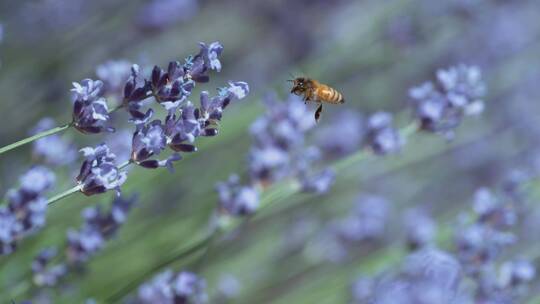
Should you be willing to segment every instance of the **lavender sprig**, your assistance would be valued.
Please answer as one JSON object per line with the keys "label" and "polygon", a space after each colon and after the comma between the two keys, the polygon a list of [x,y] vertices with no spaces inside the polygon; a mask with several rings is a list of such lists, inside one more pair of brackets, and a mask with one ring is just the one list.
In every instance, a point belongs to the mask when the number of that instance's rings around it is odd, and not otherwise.
{"label": "lavender sprig", "polygon": [[53,172],[46,168],[41,166],[36,166],[31,169],[21,176],[19,188],[9,190],[6,196],[8,204],[4,206],[0,206],[0,255],[12,253],[15,249],[18,242],[23,238],[37,231],[45,225],[45,217],[47,206],[47,201],[44,195],[53,185],[55,181],[55,176]]}

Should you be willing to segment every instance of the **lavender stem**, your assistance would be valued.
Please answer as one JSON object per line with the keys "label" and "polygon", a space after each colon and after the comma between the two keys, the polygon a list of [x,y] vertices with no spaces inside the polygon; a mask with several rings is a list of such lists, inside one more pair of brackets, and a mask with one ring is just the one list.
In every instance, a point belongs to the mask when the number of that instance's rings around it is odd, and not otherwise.
{"label": "lavender stem", "polygon": [[61,132],[67,129],[72,126],[72,122],[67,124],[63,125],[52,129],[41,132],[30,137],[20,140],[16,142],[0,148],[0,154],[2,154],[6,152],[14,149],[21,146],[32,142],[42,138],[45,137]]}

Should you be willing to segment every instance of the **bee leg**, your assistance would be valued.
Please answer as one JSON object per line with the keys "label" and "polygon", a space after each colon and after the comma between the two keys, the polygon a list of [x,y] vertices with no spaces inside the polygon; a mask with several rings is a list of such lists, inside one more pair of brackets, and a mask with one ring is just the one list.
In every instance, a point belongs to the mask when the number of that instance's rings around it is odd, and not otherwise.
{"label": "bee leg", "polygon": [[320,119],[321,114],[323,109],[323,106],[324,105],[320,104],[315,113],[315,119],[317,123]]}

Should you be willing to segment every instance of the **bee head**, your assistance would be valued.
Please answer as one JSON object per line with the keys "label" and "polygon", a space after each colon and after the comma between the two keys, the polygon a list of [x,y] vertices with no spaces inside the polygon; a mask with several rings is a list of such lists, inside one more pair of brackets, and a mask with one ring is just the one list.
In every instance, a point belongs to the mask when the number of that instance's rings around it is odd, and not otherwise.
{"label": "bee head", "polygon": [[297,78],[289,80],[287,81],[293,82],[293,87],[292,85],[291,93],[298,95],[300,95],[304,93],[307,89],[307,82],[305,78],[303,77],[297,77]]}

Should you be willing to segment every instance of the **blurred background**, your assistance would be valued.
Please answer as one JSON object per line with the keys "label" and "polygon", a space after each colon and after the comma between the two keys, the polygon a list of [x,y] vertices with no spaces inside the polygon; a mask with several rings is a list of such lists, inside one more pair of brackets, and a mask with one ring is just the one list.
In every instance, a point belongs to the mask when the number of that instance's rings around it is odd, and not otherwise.
{"label": "blurred background", "polygon": [[[81,303],[90,298],[101,304],[174,253],[196,241],[204,233],[218,200],[214,185],[234,173],[243,174],[251,141],[248,126],[265,111],[260,98],[270,91],[286,100],[291,76],[307,75],[339,89],[348,101],[342,106],[326,106],[321,122],[311,132],[310,139],[324,146],[329,134],[351,138],[361,135],[361,128],[346,119],[363,120],[367,114],[382,110],[395,113],[397,126],[405,127],[412,118],[407,90],[434,77],[436,70],[461,63],[480,66],[487,84],[486,109],[481,117],[464,121],[452,142],[432,134],[414,134],[398,155],[372,157],[338,172],[335,186],[325,195],[295,194],[276,202],[215,243],[202,260],[200,252],[169,265],[175,270],[192,270],[206,279],[211,303],[352,303],[351,286],[359,276],[372,276],[396,267],[406,253],[403,217],[412,208],[425,210],[437,221],[439,246],[452,252],[451,231],[459,212],[471,209],[474,193],[480,187],[498,187],[522,169],[533,170],[538,163],[540,96],[540,1],[466,0],[431,1],[413,0],[334,0],[263,1],[133,0],[88,1],[80,0],[0,1],[0,147],[29,135],[42,117],[52,117],[58,125],[71,120],[70,88],[73,81],[99,77],[100,69],[113,60],[128,66],[133,62],[146,69],[198,53],[198,41],[223,43],[222,72],[212,74],[212,81],[195,88],[213,91],[233,79],[250,83],[251,95],[227,109],[218,137],[199,139],[199,151],[178,162],[174,175],[164,170],[131,169],[123,193],[138,193],[138,201],[125,224],[103,250],[90,260],[84,272],[70,277],[68,289],[31,290],[30,262],[43,247],[63,244],[68,227],[78,227],[82,220],[79,214],[83,208],[97,204],[109,205],[114,193],[90,197],[76,194],[48,208],[46,228],[24,240],[14,254],[0,258],[0,302],[49,297],[53,303]],[[327,233],[332,223],[347,216],[366,195],[377,195],[387,201],[383,229],[376,241],[361,242],[345,247]],[[17,185],[18,177],[39,160],[30,144],[0,156],[0,194]],[[538,252],[540,210],[531,209],[520,222],[520,241],[510,248],[508,254],[527,257],[540,264]],[[77,148],[105,141],[117,146],[117,155],[129,150],[130,134],[121,130],[127,115],[119,112],[115,117],[116,135],[82,135],[70,129],[61,138]],[[64,154],[75,161],[54,167],[57,179],[55,194],[72,186],[82,158]],[[513,303],[539,303],[540,282],[533,281],[528,292]],[[111,93],[109,103],[117,98]]]}

